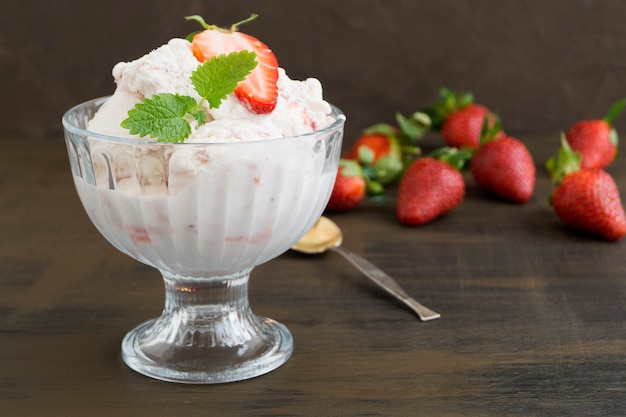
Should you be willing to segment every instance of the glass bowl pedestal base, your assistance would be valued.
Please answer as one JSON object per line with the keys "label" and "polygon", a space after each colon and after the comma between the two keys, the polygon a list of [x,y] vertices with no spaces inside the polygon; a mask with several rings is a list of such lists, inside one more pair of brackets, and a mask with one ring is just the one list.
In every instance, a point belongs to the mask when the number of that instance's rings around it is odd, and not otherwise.
{"label": "glass bowl pedestal base", "polygon": [[165,285],[165,309],[160,317],[141,324],[126,335],[122,344],[122,358],[129,367],[144,375],[161,380],[182,383],[217,383],[230,382],[252,378],[272,371],[287,361],[293,351],[293,339],[287,328],[278,322],[255,315],[250,308],[248,298],[248,285],[251,268],[236,274],[208,278],[184,277],[161,271]]}

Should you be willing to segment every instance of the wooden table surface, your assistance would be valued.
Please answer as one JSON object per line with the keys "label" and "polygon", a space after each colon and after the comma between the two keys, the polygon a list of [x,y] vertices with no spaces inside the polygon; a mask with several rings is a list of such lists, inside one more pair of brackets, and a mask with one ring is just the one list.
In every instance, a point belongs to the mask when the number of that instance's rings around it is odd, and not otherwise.
{"label": "wooden table surface", "polygon": [[[151,380],[128,369],[119,358],[122,335],[139,323],[160,314],[163,304],[163,287],[159,273],[114,250],[91,225],[76,196],[62,139],[36,140],[1,138],[0,165],[0,416],[421,416],[626,416],[626,241],[610,243],[563,229],[546,200],[552,186],[542,164],[557,149],[557,133],[524,137],[538,165],[536,195],[527,205],[518,206],[484,198],[468,177],[467,197],[454,213],[421,228],[407,228],[396,223],[393,206],[366,205],[351,213],[331,216],[345,231],[344,246],[368,258],[391,274],[411,294],[443,316],[426,324],[374,286],[334,252],[312,258],[289,252],[253,271],[250,287],[252,310],[285,323],[294,335],[295,349],[291,360],[274,372],[248,381],[218,385],[181,385]],[[626,160],[619,160],[609,169],[626,196]]]}

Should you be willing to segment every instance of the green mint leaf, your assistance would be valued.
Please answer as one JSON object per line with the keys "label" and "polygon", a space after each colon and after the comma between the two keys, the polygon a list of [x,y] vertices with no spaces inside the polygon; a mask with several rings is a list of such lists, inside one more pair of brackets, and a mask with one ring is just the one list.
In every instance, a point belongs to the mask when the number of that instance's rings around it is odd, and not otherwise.
{"label": "green mint leaf", "polygon": [[228,55],[224,54],[214,57],[200,65],[191,75],[191,81],[199,95],[208,102],[211,108],[218,108],[227,95],[233,93],[239,83],[244,80],[257,65],[256,56],[255,52],[243,50],[238,52],[233,52]]}
{"label": "green mint leaf", "polygon": [[203,125],[207,120],[207,116],[206,112],[202,109],[199,109],[192,113],[193,118],[197,121],[198,125]]}
{"label": "green mint leaf", "polygon": [[143,102],[138,104],[128,112],[128,118],[121,122],[121,127],[129,129],[130,133],[139,135],[141,137],[149,136],[153,138],[157,137],[160,142],[183,142],[191,133],[191,128],[188,121],[184,118],[186,114],[197,108],[197,103],[195,99],[191,97],[168,93],[156,94],[151,98],[145,98]]}

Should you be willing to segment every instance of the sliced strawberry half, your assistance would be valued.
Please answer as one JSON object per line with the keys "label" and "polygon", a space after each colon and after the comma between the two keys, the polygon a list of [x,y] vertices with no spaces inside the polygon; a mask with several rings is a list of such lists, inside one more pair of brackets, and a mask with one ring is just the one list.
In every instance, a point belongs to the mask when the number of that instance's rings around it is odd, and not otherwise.
{"label": "sliced strawberry half", "polygon": [[258,64],[245,80],[240,83],[235,91],[235,95],[251,111],[259,114],[272,112],[276,105],[278,97],[278,89],[277,85],[278,75],[278,65],[276,57],[269,47],[253,36],[237,31],[237,24],[228,29],[222,29],[215,26],[204,25],[206,29],[194,35],[192,41],[192,52],[201,63],[217,55],[246,50],[256,52]]}

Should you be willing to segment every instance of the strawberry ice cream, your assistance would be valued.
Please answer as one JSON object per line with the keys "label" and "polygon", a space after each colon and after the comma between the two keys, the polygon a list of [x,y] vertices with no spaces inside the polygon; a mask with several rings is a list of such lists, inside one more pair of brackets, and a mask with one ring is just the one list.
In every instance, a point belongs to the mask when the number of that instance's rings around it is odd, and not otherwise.
{"label": "strawberry ice cream", "polygon": [[[257,114],[250,111],[231,93],[218,109],[205,108],[210,121],[202,126],[193,125],[193,134],[184,142],[223,142],[277,138],[304,134],[326,126],[330,124],[330,106],[322,97],[322,87],[318,79],[310,78],[304,81],[292,81],[283,69],[279,68],[278,88],[279,94],[276,107],[270,114]],[[98,112],[89,125],[89,130],[99,133],[123,137],[133,137],[128,131],[120,126],[120,122],[127,117],[128,111],[145,98],[159,93],[166,92],[199,97],[190,81],[191,74],[200,64],[191,51],[191,43],[183,39],[172,39],[166,44],[135,61],[118,63],[113,70],[113,75],[118,88],[110,99]]]}
{"label": "strawberry ice cream", "polygon": [[[340,145],[328,142],[315,133],[329,128],[341,134],[344,119],[322,97],[322,89],[319,80],[294,81],[288,78],[283,68],[278,70],[278,99],[274,110],[266,115],[252,112],[231,93],[216,110],[205,106],[208,120],[202,127],[192,121],[192,134],[181,144],[158,143],[155,139],[139,138],[120,126],[128,111],[145,98],[163,92],[199,97],[190,81],[190,75],[199,65],[187,40],[173,39],[166,44],[135,61],[119,63],[112,70],[118,88],[99,108],[85,127],[89,132],[89,155],[93,169],[93,181],[74,176],[82,202],[96,227],[118,249],[162,269],[176,269],[176,273],[189,275],[230,273],[265,261],[284,251],[308,229],[323,210],[331,192]],[[108,140],[110,136],[127,140]],[[330,165],[324,155],[333,159]],[[80,158],[80,150],[73,151]]]}

